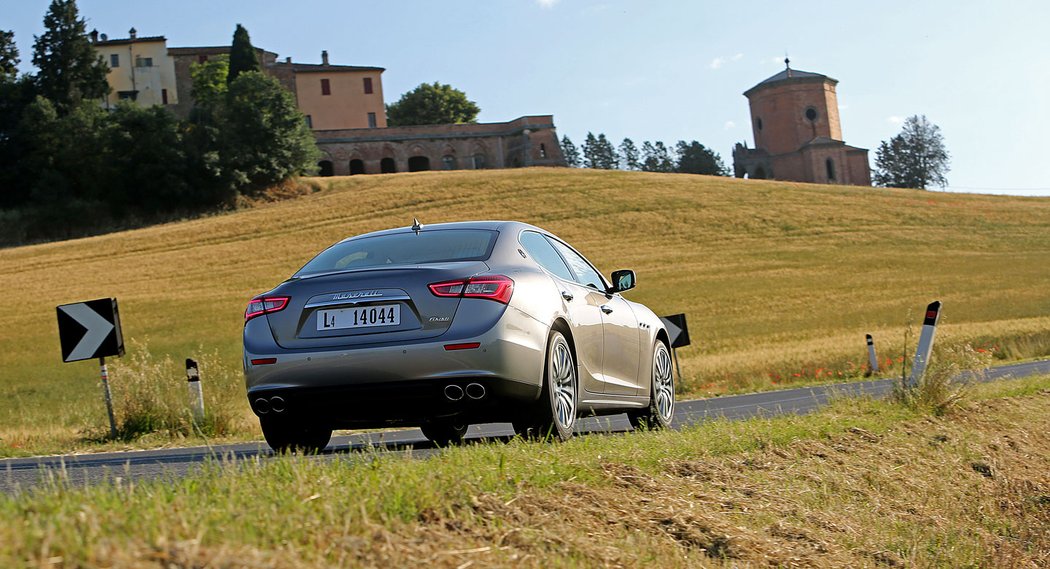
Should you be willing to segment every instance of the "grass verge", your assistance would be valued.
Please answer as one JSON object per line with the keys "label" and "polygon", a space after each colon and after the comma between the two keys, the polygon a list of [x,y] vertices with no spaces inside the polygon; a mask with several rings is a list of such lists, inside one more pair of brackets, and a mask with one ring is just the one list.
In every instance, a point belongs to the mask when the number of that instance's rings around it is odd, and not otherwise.
{"label": "grass verge", "polygon": [[761,566],[1046,566],[1050,552],[1050,376],[975,386],[967,401],[938,417],[887,401],[841,400],[814,415],[733,422],[711,422],[675,432],[580,437],[566,444],[484,444],[451,449],[421,461],[390,453],[362,453],[327,460],[292,456],[237,464],[213,463],[198,474],[177,480],[76,488],[58,479],[47,487],[0,498],[0,565],[298,567],[335,566],[640,566],[683,567],[751,564]]}

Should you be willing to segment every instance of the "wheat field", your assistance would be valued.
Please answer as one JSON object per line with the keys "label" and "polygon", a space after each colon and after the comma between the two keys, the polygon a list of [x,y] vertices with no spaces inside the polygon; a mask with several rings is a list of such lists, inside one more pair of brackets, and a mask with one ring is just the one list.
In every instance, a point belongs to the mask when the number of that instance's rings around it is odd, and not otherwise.
{"label": "wheat field", "polygon": [[[440,172],[320,179],[321,190],[300,198],[209,217],[83,239],[0,250],[0,284],[8,307],[0,316],[0,455],[19,450],[63,449],[77,446],[105,418],[94,362],[61,363],[54,306],[99,297],[118,297],[128,349],[148,350],[151,358],[174,362],[155,382],[183,382],[178,361],[211,353],[211,377],[235,378],[211,382],[205,372],[205,389],[218,390],[240,417],[240,435],[254,436],[254,426],[237,382],[242,316],[247,300],[281,281],[322,248],[346,236],[397,226],[477,219],[515,219],[545,227],[577,247],[607,274],[623,267],[637,270],[639,286],[625,296],[648,305],[659,314],[687,313],[693,345],[679,351],[685,396],[763,388],[786,383],[857,377],[866,359],[864,333],[874,334],[881,359],[899,366],[909,324],[917,324],[928,301],[944,301],[939,342],[967,342],[1007,360],[1046,355],[1050,346],[1050,199],[798,184],[685,175],[557,169]],[[117,361],[111,381],[119,389],[122,369]]]}

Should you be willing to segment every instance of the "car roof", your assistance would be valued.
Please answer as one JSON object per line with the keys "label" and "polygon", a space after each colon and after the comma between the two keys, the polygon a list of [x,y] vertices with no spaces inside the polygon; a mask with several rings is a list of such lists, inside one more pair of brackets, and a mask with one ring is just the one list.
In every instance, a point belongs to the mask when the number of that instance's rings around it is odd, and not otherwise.
{"label": "car roof", "polygon": [[[454,229],[476,229],[500,231],[518,229],[529,229],[546,233],[550,232],[523,222],[513,221],[487,220],[485,221],[472,221],[452,222],[429,224],[420,222],[420,232]],[[406,226],[390,229],[377,231],[349,237],[340,242],[362,238],[411,232],[415,231],[412,226]]]}

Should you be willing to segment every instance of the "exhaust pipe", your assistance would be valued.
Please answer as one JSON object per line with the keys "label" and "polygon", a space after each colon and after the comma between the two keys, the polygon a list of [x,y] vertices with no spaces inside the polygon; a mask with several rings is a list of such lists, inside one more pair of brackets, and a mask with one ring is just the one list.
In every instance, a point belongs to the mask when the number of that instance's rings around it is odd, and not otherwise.
{"label": "exhaust pipe", "polygon": [[464,390],[457,385],[453,384],[448,384],[444,389],[444,393],[447,399],[451,401],[458,401],[462,399],[464,395]]}
{"label": "exhaust pipe", "polygon": [[471,383],[466,386],[466,395],[472,399],[477,400],[484,398],[486,394],[486,390],[484,386],[478,383]]}
{"label": "exhaust pipe", "polygon": [[264,415],[268,413],[271,409],[270,404],[265,398],[259,398],[254,401],[255,411],[260,415]]}
{"label": "exhaust pipe", "polygon": [[277,413],[283,413],[286,409],[286,405],[285,400],[279,396],[275,396],[270,399],[269,404],[273,411]]}

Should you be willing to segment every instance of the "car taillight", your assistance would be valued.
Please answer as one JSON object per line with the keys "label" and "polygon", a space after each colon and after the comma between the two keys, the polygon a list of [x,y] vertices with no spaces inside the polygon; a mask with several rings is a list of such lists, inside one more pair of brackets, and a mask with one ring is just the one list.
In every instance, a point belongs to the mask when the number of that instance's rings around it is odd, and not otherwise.
{"label": "car taillight", "polygon": [[286,307],[290,299],[289,297],[258,297],[250,301],[245,312],[245,322],[259,315],[280,311]]}
{"label": "car taillight", "polygon": [[508,304],[513,293],[514,282],[508,277],[500,275],[483,275],[464,280],[440,282],[428,285],[432,293],[437,296],[445,297],[483,298],[496,301],[504,304]]}

